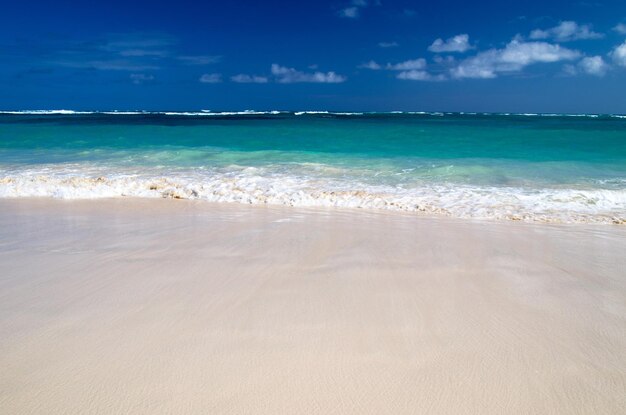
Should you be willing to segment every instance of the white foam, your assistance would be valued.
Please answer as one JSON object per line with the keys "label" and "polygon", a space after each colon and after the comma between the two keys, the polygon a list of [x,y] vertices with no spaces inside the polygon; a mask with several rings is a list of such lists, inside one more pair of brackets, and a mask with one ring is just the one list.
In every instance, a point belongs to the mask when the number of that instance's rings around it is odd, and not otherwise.
{"label": "white foam", "polygon": [[[148,115],[153,114],[157,115],[180,116],[229,116],[252,115],[268,115],[291,114],[298,116],[305,115],[322,115],[327,114],[336,115],[357,116],[371,114],[431,115],[432,116],[461,115],[477,115],[478,113],[472,112],[438,112],[416,111],[360,112],[333,112],[324,110],[302,111],[298,111],[294,112],[277,110],[261,111],[250,110],[240,111],[213,111],[209,110],[191,111],[125,111],[121,110],[103,111],[79,111],[61,109],[57,110],[8,110],[0,111],[0,114],[15,115],[76,115],[95,114],[118,115]],[[581,117],[592,118],[607,117],[625,119],[626,115],[616,114],[608,114],[604,115],[596,114],[570,114],[548,113],[486,113],[479,114],[487,116],[517,116],[540,117]]]}
{"label": "white foam", "polygon": [[140,111],[105,111],[101,112],[97,112],[102,114],[111,115],[143,115],[150,114],[150,112]]}
{"label": "white foam", "polygon": [[65,166],[53,165],[34,170],[0,171],[0,197],[7,198],[32,197],[49,197],[67,199],[83,199],[125,197],[199,199],[215,202],[296,206],[377,209],[438,214],[464,218],[481,218],[547,222],[565,222],[626,223],[626,189],[539,189],[441,184],[423,184],[410,187],[375,186],[348,180],[298,176],[260,168],[231,166],[227,168],[172,172],[152,171],[124,171],[101,167],[86,168],[79,165]]}
{"label": "white foam", "polygon": [[251,115],[265,115],[269,114],[272,115],[276,115],[281,113],[281,111],[256,111],[252,110],[238,111],[211,112],[206,110],[203,110],[199,112],[158,112],[158,114],[170,115],[179,116],[228,116]]}
{"label": "white foam", "polygon": [[84,111],[62,110],[25,110],[15,111],[12,110],[8,111],[0,111],[0,114],[21,115],[69,115],[92,114],[121,115],[143,115],[156,114],[180,116],[218,116],[241,115],[256,115],[269,114],[274,115],[281,114],[281,111],[256,111],[252,110],[238,111],[233,111],[213,112],[205,110],[201,110],[200,112],[192,111],[184,111],[180,112],[172,111],[120,111],[116,110],[112,111]]}
{"label": "white foam", "polygon": [[323,114],[329,114],[329,112],[327,111],[297,111],[299,112],[294,112],[294,115],[298,116],[302,115],[306,115]]}
{"label": "white foam", "polygon": [[90,111],[78,111],[59,109],[61,110],[31,110],[9,111],[0,111],[0,114],[23,115],[67,115],[88,114],[92,114],[96,112]]}
{"label": "white foam", "polygon": [[365,113],[363,112],[340,112],[318,111],[298,111],[293,113],[293,114],[297,116],[306,115],[341,115],[354,116],[365,115]]}

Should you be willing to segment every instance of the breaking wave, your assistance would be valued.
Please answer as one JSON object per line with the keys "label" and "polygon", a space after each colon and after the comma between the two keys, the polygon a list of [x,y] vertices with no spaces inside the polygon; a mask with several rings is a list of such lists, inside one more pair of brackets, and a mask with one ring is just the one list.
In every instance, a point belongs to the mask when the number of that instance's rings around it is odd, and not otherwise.
{"label": "breaking wave", "polygon": [[87,199],[121,197],[194,199],[217,202],[313,207],[356,208],[428,213],[463,218],[504,219],[534,222],[585,223],[626,223],[626,189],[533,189],[527,188],[425,183],[411,186],[372,185],[334,178],[308,177],[275,172],[264,168],[244,167],[168,172],[150,171],[146,172],[113,170],[101,167],[69,166],[56,165],[43,168],[0,172],[0,198],[47,197],[66,199]]}
{"label": "breaking wave", "polygon": [[58,110],[8,110],[0,111],[0,115],[70,115],[92,115],[96,114],[125,116],[140,115],[190,116],[195,117],[210,116],[222,116],[220,117],[255,115],[289,115],[300,116],[304,115],[315,116],[331,115],[336,116],[393,115],[412,116],[435,116],[439,117],[450,116],[490,116],[494,115],[508,117],[564,117],[603,118],[626,119],[626,115],[616,114],[594,114],[540,113],[496,113],[456,112],[418,111],[393,111],[371,112],[349,112],[318,110],[294,111],[278,110],[258,111],[254,110],[234,111],[213,111],[209,110],[191,111],[128,111],[124,110],[98,111],[79,111],[60,109]]}

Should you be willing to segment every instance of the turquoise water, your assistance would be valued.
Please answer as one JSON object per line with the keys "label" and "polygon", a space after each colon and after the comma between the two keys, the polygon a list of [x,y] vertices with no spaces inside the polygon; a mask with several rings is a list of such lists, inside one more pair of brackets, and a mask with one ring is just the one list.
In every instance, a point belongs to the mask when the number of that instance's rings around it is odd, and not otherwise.
{"label": "turquoise water", "polygon": [[267,112],[223,113],[77,113],[69,112],[0,113],[0,197],[27,197],[38,196],[68,198],[127,197],[169,197],[240,203],[349,207],[414,211],[463,217],[570,222],[622,222],[626,216],[626,118],[622,116],[591,116],[419,113],[374,113],[363,114]]}

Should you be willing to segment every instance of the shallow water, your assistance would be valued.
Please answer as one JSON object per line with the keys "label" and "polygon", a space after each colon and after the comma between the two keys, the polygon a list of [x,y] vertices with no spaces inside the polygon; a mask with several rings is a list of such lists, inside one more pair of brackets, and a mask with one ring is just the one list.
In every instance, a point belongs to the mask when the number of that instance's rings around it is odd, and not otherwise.
{"label": "shallow water", "polygon": [[264,112],[108,113],[60,111],[54,112],[4,112],[0,112],[0,197],[26,197],[89,198],[126,196],[191,198],[222,202],[308,206],[333,206],[430,212],[449,216],[559,222],[623,222],[626,218],[626,118],[614,115],[581,116],[521,114]]}

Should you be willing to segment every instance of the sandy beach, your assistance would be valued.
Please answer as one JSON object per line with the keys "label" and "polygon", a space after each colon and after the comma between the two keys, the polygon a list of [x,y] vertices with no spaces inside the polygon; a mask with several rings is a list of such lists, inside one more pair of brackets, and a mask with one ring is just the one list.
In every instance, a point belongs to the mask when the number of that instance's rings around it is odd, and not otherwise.
{"label": "sandy beach", "polygon": [[355,210],[276,208],[170,200],[136,200],[56,201],[48,199],[0,200],[0,413],[7,414],[621,414],[626,403],[626,227],[610,225],[550,225],[424,217],[419,215]]}

